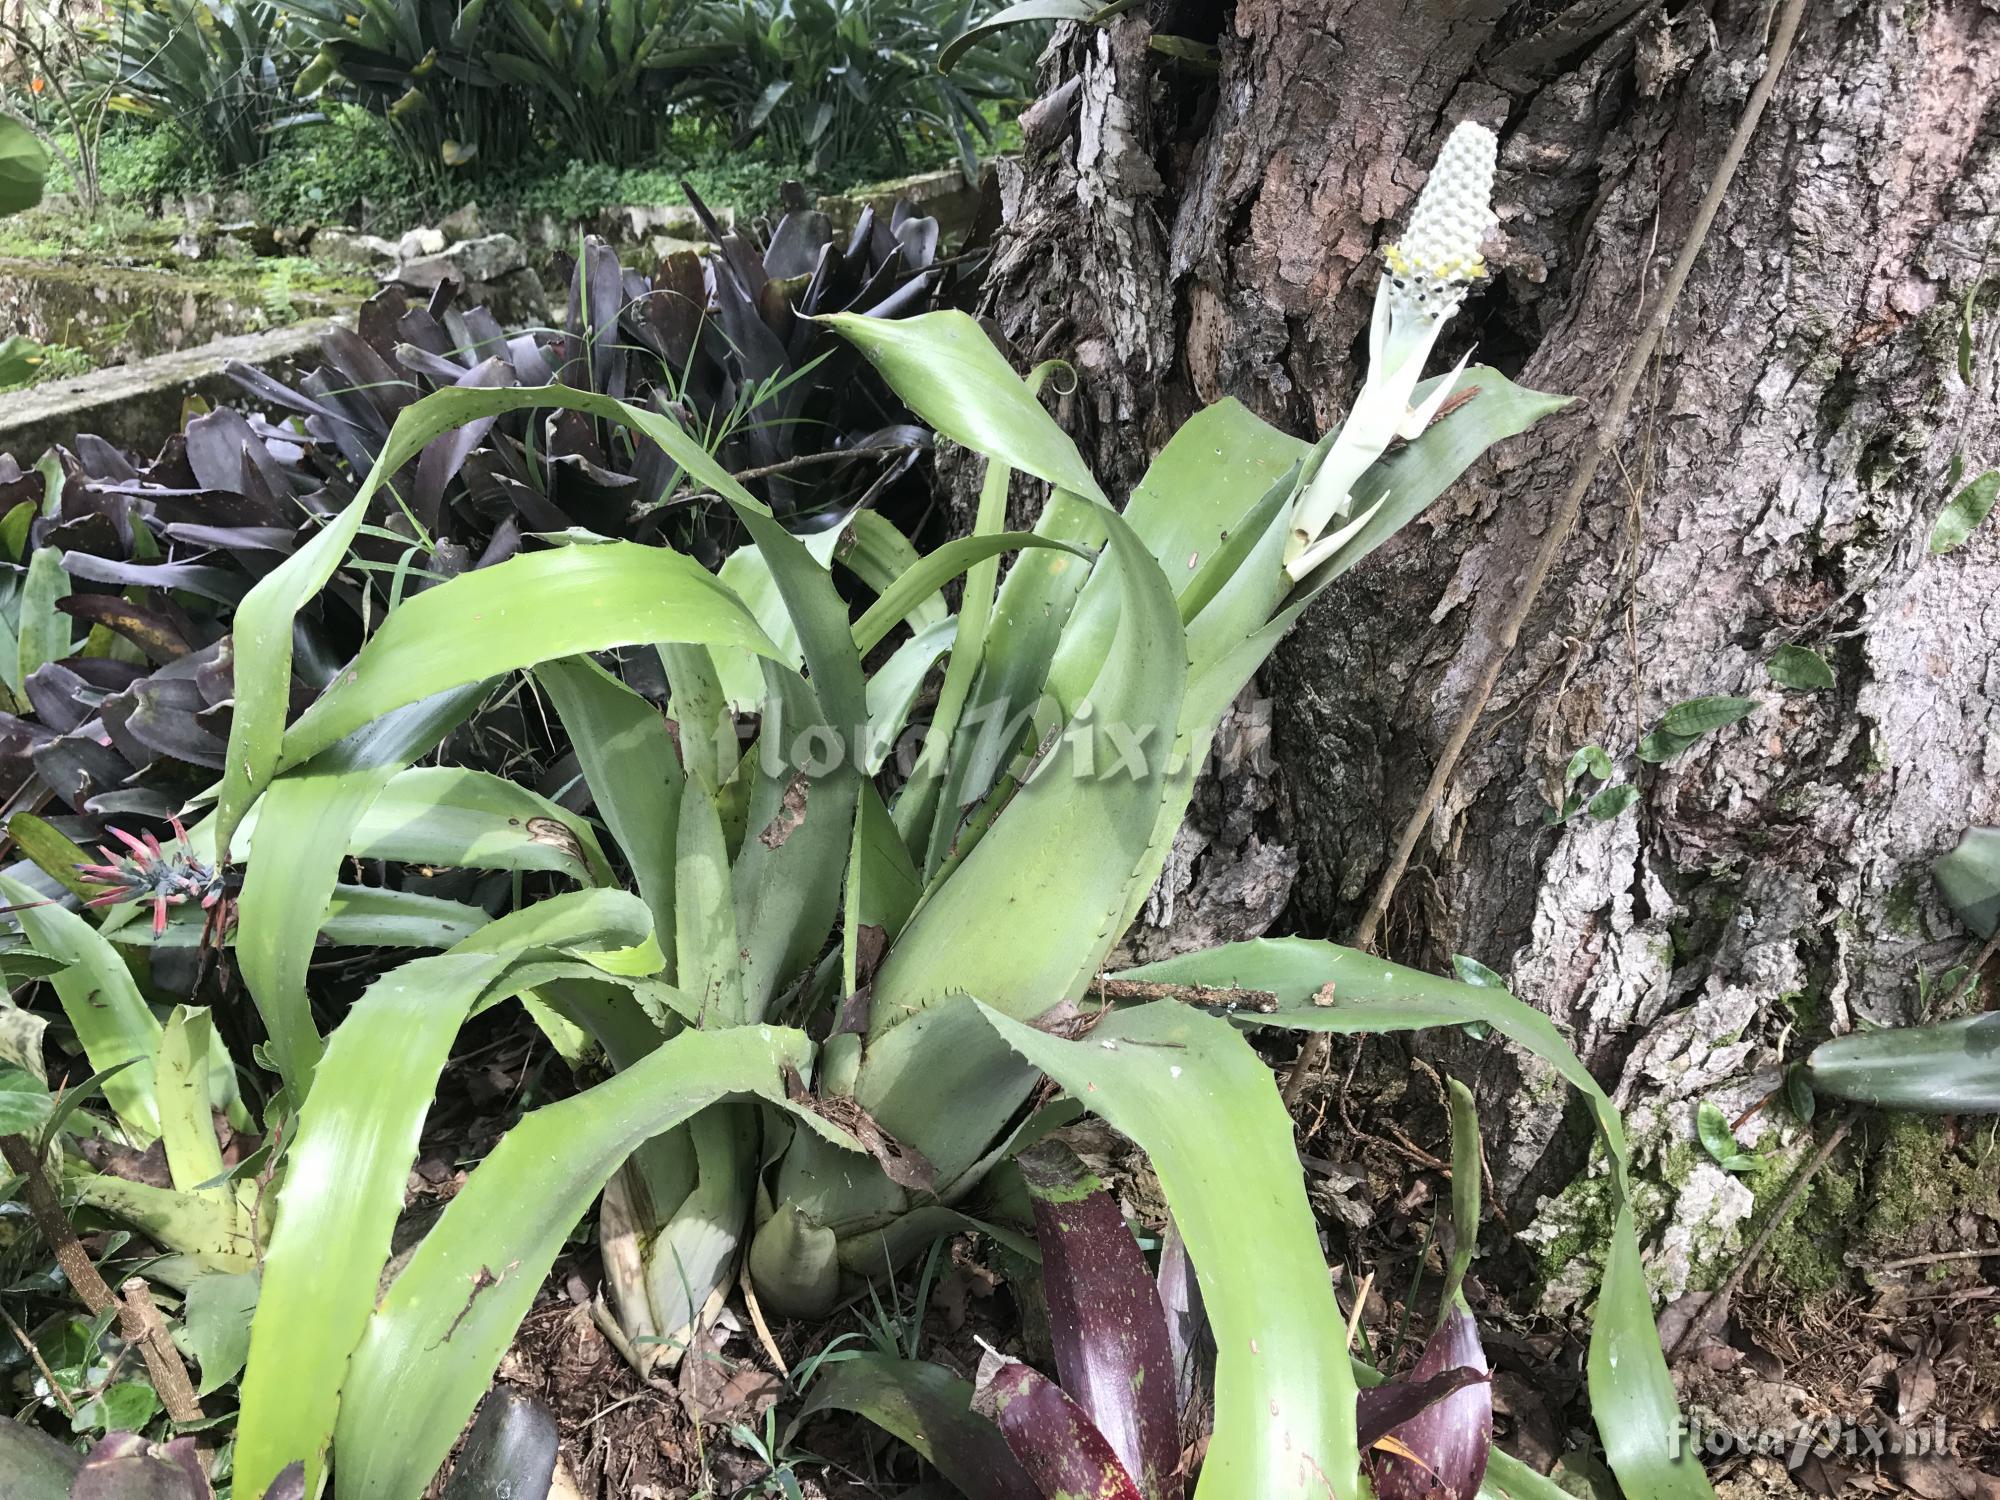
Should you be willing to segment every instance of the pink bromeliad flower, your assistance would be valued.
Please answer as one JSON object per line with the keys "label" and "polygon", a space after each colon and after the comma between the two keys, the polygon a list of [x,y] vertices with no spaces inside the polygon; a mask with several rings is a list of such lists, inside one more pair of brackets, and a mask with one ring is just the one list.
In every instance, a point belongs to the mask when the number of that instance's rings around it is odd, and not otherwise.
{"label": "pink bromeliad flower", "polygon": [[228,917],[222,871],[193,856],[186,831],[177,818],[170,818],[176,842],[170,853],[150,831],[136,837],[116,827],[107,825],[106,832],[125,846],[127,854],[115,854],[108,846],[99,845],[102,864],[79,864],[75,868],[86,880],[111,887],[85,904],[101,906],[132,900],[150,900],[153,907],[153,930],[156,937],[165,931],[169,907],[196,901],[208,915],[202,941],[219,940]]}

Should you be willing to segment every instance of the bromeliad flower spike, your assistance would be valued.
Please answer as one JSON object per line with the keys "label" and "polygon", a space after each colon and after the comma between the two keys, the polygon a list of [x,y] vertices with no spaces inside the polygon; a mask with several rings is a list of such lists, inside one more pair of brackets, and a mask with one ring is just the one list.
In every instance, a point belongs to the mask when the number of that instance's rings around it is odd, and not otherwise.
{"label": "bromeliad flower spike", "polygon": [[175,836],[175,849],[169,854],[150,831],[138,838],[114,826],[105,830],[130,851],[122,856],[100,844],[103,864],[78,864],[78,873],[89,881],[112,887],[85,903],[93,907],[149,899],[153,907],[153,930],[156,937],[165,931],[168,909],[195,900],[208,915],[202,941],[219,940],[229,920],[225,878],[221,867],[209,865],[192,855],[184,826],[175,818],[170,820]]}
{"label": "bromeliad flower spike", "polygon": [[1441,328],[1459,308],[1471,283],[1487,275],[1480,244],[1495,222],[1491,201],[1497,151],[1497,137],[1483,126],[1464,121],[1453,130],[1418,200],[1404,235],[1384,251],[1386,270],[1378,285],[1370,337],[1369,368],[1353,409],[1297,503],[1286,551],[1287,573],[1299,580],[1339,548],[1366,515],[1327,536],[1327,526],[1348,514],[1353,486],[1395,440],[1420,433],[1450,395],[1458,374],[1441,382],[1418,411],[1408,405]]}

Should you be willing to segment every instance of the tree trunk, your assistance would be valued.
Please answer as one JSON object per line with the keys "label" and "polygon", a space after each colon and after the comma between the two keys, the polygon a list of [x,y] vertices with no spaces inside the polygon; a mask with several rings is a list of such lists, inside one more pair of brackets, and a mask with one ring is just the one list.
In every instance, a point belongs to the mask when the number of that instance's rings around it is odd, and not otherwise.
{"label": "tree trunk", "polygon": [[[1719,1170],[1661,1171],[1703,1098],[1736,1115],[1826,1031],[1916,1014],[1919,976],[1964,960],[1969,936],[1936,901],[1927,867],[1971,823],[2000,821],[1999,526],[1938,557],[1927,541],[1961,459],[1968,479],[2000,456],[1992,316],[1974,304],[1968,379],[1960,374],[1960,320],[2000,230],[2000,15],[1973,0],[1870,4],[1815,2],[1636,402],[1390,908],[1383,951],[1433,969],[1470,954],[1555,1018],[1633,1116],[1635,1137],[1678,1199],[1652,1250],[1664,1290],[1686,1283],[1691,1263],[1750,1209],[1749,1191]],[[1468,346],[1527,385],[1583,399],[1501,451],[1313,610],[1264,675],[1277,770],[1207,790],[1153,914],[1196,914],[1189,942],[1279,928],[1343,939],[1352,929],[1480,668],[1764,62],[1774,0],[1659,7],[1639,0],[1411,5],[1405,0],[1176,0],[1097,28],[1063,27],[1048,54],[1049,84],[1081,79],[1060,122],[1029,131],[1030,154],[1002,180],[1007,229],[987,305],[1018,349],[1072,357],[1079,377],[1060,414],[1107,479],[1128,485],[1189,411],[1231,395],[1293,432],[1317,433],[1339,419],[1354,391],[1378,263],[1452,123],[1478,119],[1502,135],[1493,280],[1448,329],[1433,369]],[[1561,1187],[1582,1165],[1560,1109],[1523,1107],[1549,1085],[1518,1058],[1458,1040],[1432,1044],[1480,1088],[1501,1193],[1521,1205]],[[1755,710],[1659,766],[1635,758],[1636,743],[1672,704],[1712,694],[1755,698]],[[1547,823],[1572,752],[1596,743],[1638,799],[1615,816]],[[1787,644],[1817,652],[1835,671],[1830,690],[1781,687],[1766,665]],[[1187,66],[1148,45],[1169,33],[1219,48],[1220,73]],[[1182,946],[1178,928],[1140,933],[1148,952]]]}

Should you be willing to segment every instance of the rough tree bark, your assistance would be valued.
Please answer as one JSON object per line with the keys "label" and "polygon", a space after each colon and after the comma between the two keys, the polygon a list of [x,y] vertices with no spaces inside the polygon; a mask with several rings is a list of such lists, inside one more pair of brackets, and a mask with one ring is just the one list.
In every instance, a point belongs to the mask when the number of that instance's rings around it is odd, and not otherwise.
{"label": "rough tree bark", "polygon": [[[1927,866],[1970,823],[2000,820],[2000,525],[1941,557],[1926,545],[1956,458],[1969,478],[2000,459],[1994,318],[1974,303],[1969,381],[1957,370],[1961,309],[1987,272],[2000,222],[2000,15],[1976,0],[1815,3],[1634,410],[1390,910],[1386,951],[1432,968],[1466,953],[1507,974],[1517,992],[1555,1017],[1629,1110],[1657,1170],[1704,1097],[1738,1106],[1771,1089],[1785,1036],[1913,1016],[1920,963],[1934,973],[1967,955],[1967,935],[1934,900]],[[1763,59],[1773,1],[1411,4],[1411,0],[1174,0],[1099,29],[1063,28],[1047,56],[1049,85],[1080,77],[1070,111],[1002,181],[1008,233],[987,306],[1017,347],[1072,356],[1080,382],[1060,413],[1106,476],[1128,483],[1190,410],[1226,394],[1302,434],[1337,421],[1353,393],[1379,258],[1452,122],[1473,117],[1502,134],[1496,278],[1449,331],[1436,368],[1468,344],[1527,384],[1584,398],[1568,413],[1508,446],[1312,613],[1264,675],[1278,771],[1207,788],[1140,944],[1149,952],[1279,927],[1338,938],[1350,932],[1514,594],[1651,292],[1676,252]],[[1523,1108],[1522,1094],[1560,1096],[1518,1060],[1456,1041],[1441,1048],[1482,1090],[1501,1190],[1520,1206],[1560,1189],[1581,1164],[1560,1108]],[[1654,1269],[1670,1292],[1751,1207],[1740,1182],[1704,1166],[1662,1187]],[[1756,711],[1658,768],[1634,758],[1639,737],[1675,702],[1716,693],[1756,698]],[[1602,744],[1639,799],[1617,817],[1545,824],[1573,750]],[[1765,665],[1787,643],[1818,651],[1837,673],[1830,691],[1781,689]],[[1220,73],[1185,68],[1147,45],[1156,32],[1217,46]]]}

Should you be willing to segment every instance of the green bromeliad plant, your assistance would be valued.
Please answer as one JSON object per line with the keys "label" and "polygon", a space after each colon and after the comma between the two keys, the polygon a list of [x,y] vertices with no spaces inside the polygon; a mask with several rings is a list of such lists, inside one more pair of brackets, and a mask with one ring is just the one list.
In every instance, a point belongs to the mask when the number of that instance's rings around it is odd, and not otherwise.
{"label": "green bromeliad plant", "polygon": [[[1425,383],[1420,365],[1480,265],[1494,150],[1487,132],[1459,127],[1379,292],[1368,379],[1349,423],[1314,446],[1284,435],[1228,400],[1191,419],[1119,508],[976,322],[953,312],[900,321],[830,317],[921,419],[988,462],[974,533],[924,556],[868,519],[807,542],[787,532],[669,417],[571,387],[445,389],[407,407],[354,501],[250,593],[235,620],[236,699],[225,775],[185,857],[214,872],[243,860],[233,944],[283,1082],[287,1151],[256,1227],[261,1278],[234,1463],[245,1494],[303,1459],[310,1493],[415,1500],[444,1459],[571,1229],[597,1201],[609,1293],[631,1359],[670,1360],[745,1266],[766,1309],[818,1316],[950,1231],[1023,1222],[1017,1152],[1080,1104],[1149,1152],[1197,1270],[1216,1340],[1215,1425],[1197,1491],[1209,1496],[1362,1494],[1356,1380],[1277,1089],[1240,1027],[1377,1032],[1480,1021],[1553,1062],[1590,1100],[1609,1160],[1615,1220],[1589,1365],[1606,1455],[1631,1494],[1706,1496],[1674,1438],[1677,1415],[1640,1268],[1618,1116],[1546,1018],[1498,990],[1452,983],[1316,941],[1255,941],[1107,977],[1100,970],[1157,878],[1223,713],[1309,604],[1439,495],[1482,453],[1564,404],[1476,366]],[[578,537],[406,596],[309,708],[287,724],[293,616],[336,574],[373,495],[465,425],[523,409],[582,411],[648,437],[732,510],[749,541],[716,578],[674,550]],[[516,996],[566,1055],[608,1069],[606,1081],[530,1114],[506,1134],[378,1297],[420,1128],[455,1035],[468,1016]],[[438,950],[388,972],[322,1037],[306,989],[315,943],[366,894],[339,885],[346,856],[517,870],[575,887],[499,915],[428,898],[395,902],[377,929]],[[416,766],[498,681],[520,672],[563,725],[597,825],[487,773]],[[1004,531],[1005,500],[1017,475],[1049,488],[1033,533]],[[874,602],[853,616],[861,575],[838,577],[844,539],[871,548]],[[670,691],[665,713],[631,684],[658,669]],[[919,699],[934,695],[926,729],[907,735]],[[1074,1104],[1037,1109],[1047,1079]]]}

